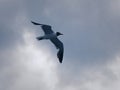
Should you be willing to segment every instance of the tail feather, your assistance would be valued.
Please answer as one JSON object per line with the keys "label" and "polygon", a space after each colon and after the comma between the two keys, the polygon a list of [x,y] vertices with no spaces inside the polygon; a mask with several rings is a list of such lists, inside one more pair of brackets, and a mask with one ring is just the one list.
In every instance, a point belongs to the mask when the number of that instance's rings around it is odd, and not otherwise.
{"label": "tail feather", "polygon": [[45,39],[42,37],[38,37],[35,39],[40,40]]}

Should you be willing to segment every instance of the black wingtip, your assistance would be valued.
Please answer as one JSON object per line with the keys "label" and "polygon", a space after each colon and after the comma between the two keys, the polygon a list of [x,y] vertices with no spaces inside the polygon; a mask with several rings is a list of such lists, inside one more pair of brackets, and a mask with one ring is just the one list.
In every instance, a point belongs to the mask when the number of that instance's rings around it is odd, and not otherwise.
{"label": "black wingtip", "polygon": [[61,56],[58,56],[59,62],[62,63],[63,59]]}
{"label": "black wingtip", "polygon": [[35,24],[35,22],[31,21],[31,23]]}
{"label": "black wingtip", "polygon": [[62,61],[59,62],[62,64]]}
{"label": "black wingtip", "polygon": [[63,59],[63,53],[62,53],[59,51],[58,50],[57,56],[59,60],[60,63],[62,63]]}
{"label": "black wingtip", "polygon": [[44,24],[40,24],[33,21],[30,22],[33,23],[35,25],[42,25]]}

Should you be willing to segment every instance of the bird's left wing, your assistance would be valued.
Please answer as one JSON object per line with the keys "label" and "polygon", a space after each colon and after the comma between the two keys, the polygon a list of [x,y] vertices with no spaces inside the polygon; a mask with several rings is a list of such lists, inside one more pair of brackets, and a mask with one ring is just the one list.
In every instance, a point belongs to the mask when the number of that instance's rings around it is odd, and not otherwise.
{"label": "bird's left wing", "polygon": [[31,21],[31,23],[33,23],[35,25],[41,25],[42,28],[45,34],[49,34],[54,33],[53,30],[52,30],[50,25],[42,24],[41,24]]}
{"label": "bird's left wing", "polygon": [[31,21],[31,23],[33,23],[35,25],[44,25],[42,24]]}
{"label": "bird's left wing", "polygon": [[64,48],[63,44],[58,38],[54,38],[49,40],[55,45],[58,50],[59,48],[58,54],[57,52],[57,56],[58,58],[60,63],[62,63],[63,58]]}

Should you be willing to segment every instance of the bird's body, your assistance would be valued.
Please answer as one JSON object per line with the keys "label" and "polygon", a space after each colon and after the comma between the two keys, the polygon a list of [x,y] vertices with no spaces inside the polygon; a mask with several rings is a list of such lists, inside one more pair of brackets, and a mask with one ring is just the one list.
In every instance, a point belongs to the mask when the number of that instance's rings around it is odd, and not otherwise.
{"label": "bird's body", "polygon": [[31,21],[34,25],[41,25],[42,28],[45,34],[46,35],[37,37],[37,40],[45,40],[43,39],[49,40],[54,44],[57,49],[59,49],[58,53],[57,54],[58,59],[59,57],[59,61],[61,64],[63,59],[63,55],[64,49],[63,44],[57,37],[57,36],[62,35],[64,35],[59,32],[54,33],[53,30],[52,30],[50,25],[47,25],[41,24]]}
{"label": "bird's body", "polygon": [[47,39],[57,38],[57,35],[54,33],[50,34],[45,34],[47,35],[37,37],[38,40],[46,39],[49,40]]}

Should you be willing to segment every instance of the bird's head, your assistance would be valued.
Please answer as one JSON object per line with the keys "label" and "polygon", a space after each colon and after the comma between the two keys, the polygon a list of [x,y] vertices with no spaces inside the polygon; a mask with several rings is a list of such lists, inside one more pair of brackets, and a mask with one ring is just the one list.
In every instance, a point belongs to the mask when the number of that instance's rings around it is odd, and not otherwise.
{"label": "bird's head", "polygon": [[64,35],[62,33],[58,32],[56,32],[56,34],[57,36],[62,35]]}

